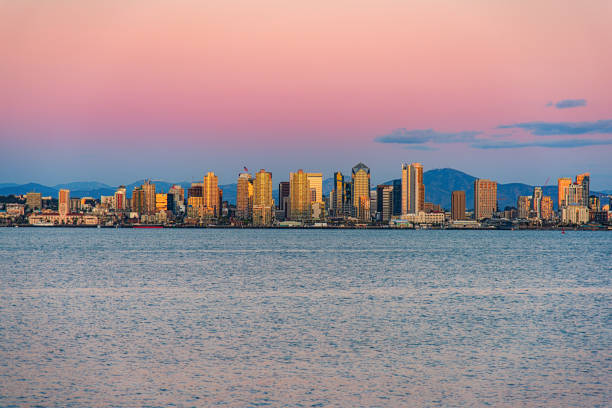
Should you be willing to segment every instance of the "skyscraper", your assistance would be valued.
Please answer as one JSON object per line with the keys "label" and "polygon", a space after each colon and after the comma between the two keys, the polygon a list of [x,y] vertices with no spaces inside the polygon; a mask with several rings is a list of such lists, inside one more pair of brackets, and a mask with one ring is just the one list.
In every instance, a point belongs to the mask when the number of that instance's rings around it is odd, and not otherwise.
{"label": "skyscraper", "polygon": [[345,186],[344,177],[341,172],[335,172],[333,180],[334,180],[334,185],[333,189],[331,193],[330,204],[330,209],[333,216],[339,217],[344,215],[344,208],[343,210],[345,199]]}
{"label": "skyscraper", "polygon": [[177,210],[179,206],[183,206],[185,201],[185,193],[184,188],[180,185],[174,185],[169,189],[168,194],[172,194],[174,203],[174,208]]}
{"label": "skyscraper", "polygon": [[288,212],[290,192],[290,183],[285,181],[279,183],[278,192],[278,208],[284,212],[285,219],[288,215]]}
{"label": "skyscraper", "polygon": [[536,218],[541,219],[541,202],[543,195],[542,188],[540,187],[534,187],[534,189],[532,197],[532,209],[536,216]]}
{"label": "skyscraper", "polygon": [[203,187],[202,191],[204,211],[205,211],[205,216],[209,216],[215,218],[219,218],[220,216],[221,203],[219,199],[218,177],[212,172],[208,172],[206,176],[204,176],[203,181]]}
{"label": "skyscraper", "polygon": [[393,187],[393,215],[396,216],[401,215],[402,211],[402,179],[394,179],[392,183]]}
{"label": "skyscraper", "polygon": [[58,208],[61,222],[66,222],[66,218],[70,210],[70,191],[67,189],[60,189],[59,193]]}
{"label": "skyscraper", "polygon": [[364,163],[359,163],[352,168],[352,187],[354,216],[363,222],[369,222],[371,218],[370,217],[370,170]]}
{"label": "skyscraper", "polygon": [[152,184],[150,180],[145,180],[145,183],[141,186],[144,193],[144,213],[149,214],[154,214],[156,210],[156,188],[155,184]]}
{"label": "skyscraper", "polygon": [[583,173],[576,176],[576,184],[582,186],[582,205],[588,205],[588,200],[590,193],[590,173]]}
{"label": "skyscraper", "polygon": [[454,220],[466,220],[466,198],[465,191],[453,191],[451,194],[451,218]]}
{"label": "skyscraper", "polygon": [[133,190],[131,202],[131,210],[139,215],[145,214],[145,194],[142,186],[138,187],[135,187]]}
{"label": "skyscraper", "polygon": [[323,201],[322,186],[322,173],[307,173],[308,180],[311,191],[314,190],[314,198],[312,201],[320,203],[324,202]]}
{"label": "skyscraper", "polygon": [[531,201],[529,196],[519,196],[517,200],[517,206],[518,218],[523,219],[528,219],[530,216]]}
{"label": "skyscraper", "polygon": [[424,210],[424,194],[425,188],[423,182],[423,169],[421,163],[414,163],[410,164],[402,164],[402,214],[417,213]]}
{"label": "skyscraper", "polygon": [[474,216],[476,220],[479,220],[487,218],[492,218],[493,214],[497,211],[497,182],[485,179],[476,179],[474,182]]}
{"label": "skyscraper", "polygon": [[390,221],[393,214],[393,193],[394,187],[391,185],[378,185],[376,190],[377,194],[377,201],[376,199],[377,207],[377,211],[380,215],[380,220],[385,223],[387,223]]}
{"label": "skyscraper", "polygon": [[252,216],[253,200],[253,182],[251,174],[247,173],[239,173],[237,184],[236,205],[236,218],[247,219]]}
{"label": "skyscraper", "polygon": [[254,194],[253,199],[253,225],[260,226],[270,225],[272,222],[272,217],[274,204],[272,196],[272,173],[268,172],[262,169],[256,173],[253,185]]}
{"label": "skyscraper", "polygon": [[117,189],[114,195],[114,209],[117,211],[125,211],[127,208],[127,201],[126,187],[122,185],[117,188]]}
{"label": "skyscraper", "polygon": [[567,191],[568,187],[572,184],[572,182],[571,178],[559,178],[558,181],[558,209],[561,209],[562,207],[567,205]]}
{"label": "skyscraper", "polygon": [[311,217],[311,193],[307,175],[302,169],[301,169],[294,173],[290,173],[290,218],[295,221],[308,221]]}
{"label": "skyscraper", "polygon": [[566,205],[578,205],[583,206],[587,204],[583,202],[584,194],[583,189],[583,185],[574,183],[569,185],[567,189],[566,201]]}
{"label": "skyscraper", "polygon": [[551,220],[553,216],[553,201],[551,197],[549,196],[543,196],[541,202],[541,219],[544,220]]}

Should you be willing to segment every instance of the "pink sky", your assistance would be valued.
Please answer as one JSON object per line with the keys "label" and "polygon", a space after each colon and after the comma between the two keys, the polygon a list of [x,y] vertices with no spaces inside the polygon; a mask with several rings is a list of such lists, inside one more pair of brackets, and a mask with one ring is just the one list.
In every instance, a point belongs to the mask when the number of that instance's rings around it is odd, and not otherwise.
{"label": "pink sky", "polygon": [[[410,150],[401,145],[376,143],[373,139],[397,129],[434,129],[440,132],[481,131],[484,139],[504,133],[503,140],[531,140],[535,137],[523,131],[496,129],[497,125],[536,121],[553,122],[612,120],[612,3],[608,1],[305,1],[60,1],[47,2],[20,0],[0,2],[0,141],[2,149],[2,181],[68,181],[84,178],[116,183],[147,175],[180,181],[214,169],[224,182],[231,182],[244,163],[254,168],[266,167],[279,174],[277,181],[296,166],[329,173],[337,168],[346,171],[358,161],[365,161],[382,180],[394,177],[402,161],[421,161],[427,168],[454,167],[478,176],[535,183],[541,178],[570,175],[583,170],[594,173],[593,183],[612,187],[611,145],[571,148],[475,149],[464,144],[428,145],[438,150]],[[46,159],[33,167],[21,160],[20,176],[10,176],[18,162],[9,159],[22,149],[65,155],[67,162],[41,173]],[[100,174],[110,161],[121,161],[145,150],[154,161],[136,160],[121,173]],[[586,107],[558,109],[545,104],[566,99],[585,99]],[[83,174],[81,156],[87,156],[92,174]],[[596,139],[610,139],[610,133],[589,135]],[[107,153],[120,145],[125,155]]]}

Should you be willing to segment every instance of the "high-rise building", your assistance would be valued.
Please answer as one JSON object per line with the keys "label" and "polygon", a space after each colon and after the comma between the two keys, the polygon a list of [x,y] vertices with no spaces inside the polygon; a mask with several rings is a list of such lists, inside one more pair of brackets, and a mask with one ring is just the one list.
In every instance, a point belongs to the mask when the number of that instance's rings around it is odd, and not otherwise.
{"label": "high-rise building", "polygon": [[451,194],[451,218],[454,220],[466,220],[466,196],[465,191],[453,191]]}
{"label": "high-rise building", "polygon": [[168,209],[168,195],[163,193],[157,193],[156,196],[156,210],[159,211],[167,211]]}
{"label": "high-rise building", "polygon": [[541,219],[541,202],[543,195],[542,188],[540,187],[534,187],[534,188],[531,205],[532,203],[532,211],[534,212],[537,219]]}
{"label": "high-rise building", "polygon": [[174,207],[175,209],[179,207],[179,206],[183,206],[185,201],[185,193],[184,188],[180,185],[176,184],[169,188],[168,194],[172,194],[174,203]]}
{"label": "high-rise building", "polygon": [[479,220],[487,218],[492,218],[494,213],[497,211],[497,182],[485,179],[478,179],[474,181],[474,216],[476,220]]}
{"label": "high-rise building", "polygon": [[279,183],[278,192],[278,208],[283,211],[285,218],[288,216],[288,210],[290,202],[289,200],[290,194],[290,183],[285,181]]}
{"label": "high-rise building", "polygon": [[587,203],[583,202],[584,196],[584,189],[582,184],[573,183],[569,185],[566,190],[567,190],[566,201],[566,205],[573,205],[586,206]]}
{"label": "high-rise building", "polygon": [[589,196],[588,206],[590,210],[595,211],[599,211],[601,206],[600,199],[598,196],[592,195],[594,196]]}
{"label": "high-rise building", "polygon": [[196,218],[200,217],[203,212],[204,205],[203,192],[203,183],[192,183],[188,189],[187,210],[187,216],[191,218]]}
{"label": "high-rise building", "polygon": [[576,184],[582,186],[582,205],[588,205],[588,200],[590,193],[590,173],[583,173],[576,176]]}
{"label": "high-rise building", "polygon": [[212,172],[208,172],[206,176],[204,176],[203,181],[203,187],[202,191],[203,197],[204,215],[208,217],[219,218],[220,214],[221,206],[218,183],[218,177]]}
{"label": "high-rise building", "polygon": [[60,218],[64,222],[66,221],[66,217],[69,213],[70,207],[70,191],[67,189],[60,189],[59,194],[58,207]]}
{"label": "high-rise building", "polygon": [[423,169],[421,163],[414,163],[410,164],[402,164],[402,213],[404,215],[410,213],[417,213],[424,210],[424,197],[425,187],[423,183]]}
{"label": "high-rise building", "polygon": [[323,202],[322,181],[323,180],[322,173],[307,173],[308,180],[311,191],[314,190],[314,196],[312,201],[321,203]]}
{"label": "high-rise building", "polygon": [[31,210],[41,210],[42,208],[42,193],[30,192],[26,194],[26,206]]}
{"label": "high-rise building", "polygon": [[519,196],[517,200],[517,202],[518,218],[523,219],[528,219],[530,216],[531,201],[529,196]]}
{"label": "high-rise building", "polygon": [[123,211],[127,210],[127,198],[126,187],[122,185],[117,188],[117,189],[114,195],[114,201],[113,199],[114,209],[117,211]]}
{"label": "high-rise building", "polygon": [[393,216],[397,216],[401,215],[402,211],[402,179],[394,179],[392,183],[393,189]]}
{"label": "high-rise building", "polygon": [[156,186],[149,180],[145,180],[145,182],[142,186],[144,193],[144,200],[145,204],[144,213],[149,214],[154,214],[156,210]]}
{"label": "high-rise building", "polygon": [[272,173],[262,169],[255,174],[255,179],[253,183],[254,196],[253,197],[253,225],[262,226],[271,225],[274,205],[272,194]]}
{"label": "high-rise building", "polygon": [[376,190],[377,194],[377,201],[376,199],[377,208],[376,209],[378,214],[380,214],[380,221],[387,223],[390,221],[393,214],[393,195],[394,187],[391,185],[378,185]]}
{"label": "high-rise building", "polygon": [[339,217],[344,215],[345,188],[344,177],[341,172],[335,172],[333,180],[334,180],[334,186],[331,193],[330,202],[330,211],[332,216]]}
{"label": "high-rise building", "polygon": [[290,219],[296,221],[307,221],[311,219],[311,192],[307,174],[301,169],[294,173],[290,173],[290,204],[289,208],[290,214]]}
{"label": "high-rise building", "polygon": [[567,196],[568,192],[567,191],[568,187],[572,184],[572,182],[571,178],[559,178],[558,181],[558,209],[561,209],[562,207],[567,205]]}
{"label": "high-rise building", "polygon": [[345,197],[343,208],[345,218],[346,217],[351,217],[353,214],[353,188],[352,181],[345,181],[344,186]]}
{"label": "high-rise building", "polygon": [[144,190],[141,185],[140,187],[135,187],[133,190],[131,202],[131,210],[139,215],[145,214],[145,194]]}
{"label": "high-rise building", "polygon": [[237,184],[236,207],[236,218],[248,219],[252,216],[253,200],[253,182],[251,174],[247,173],[239,173]]}
{"label": "high-rise building", "polygon": [[371,218],[370,217],[370,170],[364,163],[359,163],[352,168],[352,184],[353,216],[363,222],[369,222]]}
{"label": "high-rise building", "polygon": [[541,219],[544,220],[551,220],[553,217],[553,201],[551,197],[549,196],[544,196],[542,197],[541,206]]}

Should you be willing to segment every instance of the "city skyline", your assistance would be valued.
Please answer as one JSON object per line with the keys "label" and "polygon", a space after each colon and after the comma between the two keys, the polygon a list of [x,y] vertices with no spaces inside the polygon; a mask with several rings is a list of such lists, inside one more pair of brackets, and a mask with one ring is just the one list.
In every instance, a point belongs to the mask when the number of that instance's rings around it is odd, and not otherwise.
{"label": "city skyline", "polygon": [[392,178],[395,170],[384,165],[388,162],[418,162],[429,168],[454,168],[503,182],[520,182],[537,185],[558,174],[572,175],[589,168],[597,190],[612,186],[612,169],[609,159],[612,148],[611,88],[612,34],[608,28],[612,7],[607,1],[560,4],[552,1],[482,2],[357,2],[350,9],[339,3],[318,1],[298,5],[275,1],[231,4],[208,2],[204,5],[185,0],[176,2],[53,2],[6,2],[0,5],[0,27],[7,41],[0,43],[3,97],[0,101],[0,182],[56,184],[67,181],[91,180],[104,172],[103,182],[113,185],[146,177],[188,180],[199,179],[202,167],[218,170],[220,184],[230,183],[239,167],[265,168],[274,174],[286,174],[296,168],[315,169],[329,175],[362,160],[383,180]]}

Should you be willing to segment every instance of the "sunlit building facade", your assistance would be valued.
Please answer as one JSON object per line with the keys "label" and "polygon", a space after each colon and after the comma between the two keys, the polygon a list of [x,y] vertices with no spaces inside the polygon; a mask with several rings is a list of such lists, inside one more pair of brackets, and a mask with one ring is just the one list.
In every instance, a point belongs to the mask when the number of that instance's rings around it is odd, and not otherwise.
{"label": "sunlit building facade", "polygon": [[478,179],[474,181],[474,216],[476,220],[492,218],[494,213],[497,211],[497,182],[485,179]]}
{"label": "sunlit building facade", "polygon": [[253,199],[253,225],[258,226],[266,226],[271,225],[273,220],[272,217],[274,206],[274,202],[272,196],[272,173],[262,169],[255,174],[255,179],[253,183],[253,188],[254,192]]}
{"label": "sunlit building facade", "polygon": [[294,221],[309,221],[311,218],[311,192],[307,174],[301,169],[296,172],[290,174],[290,219]]}
{"label": "sunlit building facade", "polygon": [[364,163],[359,163],[352,168],[352,181],[353,207],[354,211],[353,216],[362,222],[369,222],[371,218],[370,215],[370,170]]}

